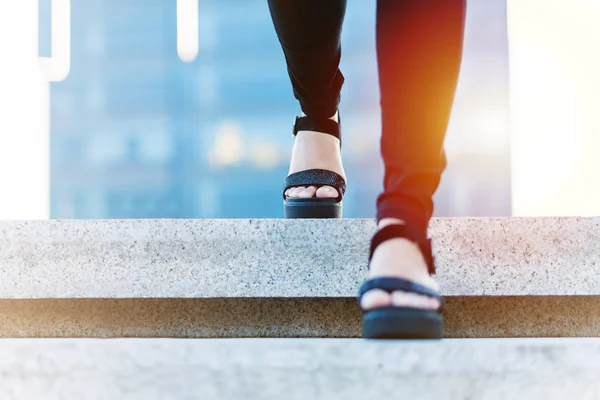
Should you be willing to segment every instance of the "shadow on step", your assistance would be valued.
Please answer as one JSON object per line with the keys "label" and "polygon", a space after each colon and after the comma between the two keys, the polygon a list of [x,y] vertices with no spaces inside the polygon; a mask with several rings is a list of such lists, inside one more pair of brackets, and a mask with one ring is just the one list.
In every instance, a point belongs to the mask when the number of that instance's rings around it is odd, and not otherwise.
{"label": "shadow on step", "polygon": [[[353,298],[226,298],[222,299],[46,299],[0,300],[0,337],[253,337],[360,337],[360,312]],[[600,296],[550,296],[474,297],[446,297],[446,337],[600,337]]]}

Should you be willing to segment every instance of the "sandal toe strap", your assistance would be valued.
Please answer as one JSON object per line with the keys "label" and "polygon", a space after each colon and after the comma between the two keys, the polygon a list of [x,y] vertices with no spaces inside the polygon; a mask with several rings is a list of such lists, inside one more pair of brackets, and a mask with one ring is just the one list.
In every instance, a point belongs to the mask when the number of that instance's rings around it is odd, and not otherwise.
{"label": "sandal toe strap", "polygon": [[285,200],[285,191],[290,188],[301,186],[314,186],[318,187],[325,186],[333,186],[338,192],[338,196],[337,201],[340,201],[345,193],[346,185],[344,178],[340,175],[330,170],[318,169],[310,169],[290,174],[286,179],[283,191],[283,196]]}
{"label": "sandal toe strap", "polygon": [[442,302],[442,296],[436,291],[420,284],[405,279],[393,277],[381,277],[379,278],[374,278],[364,281],[359,290],[358,298],[359,302],[365,293],[373,289],[378,289],[383,290],[391,294],[393,291],[401,291],[430,297]]}

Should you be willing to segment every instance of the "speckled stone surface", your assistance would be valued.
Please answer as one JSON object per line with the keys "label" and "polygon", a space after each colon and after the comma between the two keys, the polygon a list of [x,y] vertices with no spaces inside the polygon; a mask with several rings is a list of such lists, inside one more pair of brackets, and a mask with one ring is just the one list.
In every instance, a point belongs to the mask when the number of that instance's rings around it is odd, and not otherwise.
{"label": "speckled stone surface", "polygon": [[[353,297],[365,274],[368,244],[375,227],[372,220],[351,219],[339,220],[222,220],[60,220],[25,222],[0,222],[0,298],[130,298],[301,297]],[[453,218],[433,220],[430,228],[438,261],[438,280],[445,295],[464,296],[487,295],[594,295],[600,293],[600,218]]]}
{"label": "speckled stone surface", "polygon": [[[100,338],[129,337],[231,338],[235,337],[315,337],[348,338],[361,337],[361,314],[353,298],[304,298],[300,299],[224,298],[220,299],[62,299],[0,300],[0,337],[96,337]],[[445,336],[449,338],[555,337],[600,337],[600,296],[529,296],[517,297],[472,296],[468,297],[447,297],[445,301]]]}
{"label": "speckled stone surface", "polygon": [[383,399],[401,398],[436,399],[595,399],[600,391],[600,339],[526,339],[450,340],[431,342],[370,341],[346,339],[306,339],[176,340],[172,339],[58,340],[0,340],[0,399],[120,400],[189,399],[258,400],[286,398],[290,400]]}

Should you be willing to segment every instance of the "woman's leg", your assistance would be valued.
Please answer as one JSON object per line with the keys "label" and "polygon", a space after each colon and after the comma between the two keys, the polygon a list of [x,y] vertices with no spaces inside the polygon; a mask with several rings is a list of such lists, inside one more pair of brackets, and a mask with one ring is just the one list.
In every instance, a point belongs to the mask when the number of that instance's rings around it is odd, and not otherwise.
{"label": "woman's leg", "polygon": [[[377,45],[382,115],[382,132],[381,149],[385,167],[384,192],[379,196],[377,204],[379,228],[391,223],[403,223],[417,235],[425,239],[427,226],[433,212],[432,197],[437,188],[446,163],[443,143],[450,115],[460,68],[466,8],[466,0],[377,0]],[[371,263],[371,276],[400,276],[434,288],[436,283],[429,276],[426,263],[417,245],[404,239],[392,239],[377,247]],[[425,297],[400,293],[390,296],[384,292],[374,290],[363,297],[363,307],[370,308],[393,304],[402,305],[409,304],[436,309],[437,301]]]}
{"label": "woman's leg", "polygon": [[[294,94],[299,103],[304,114],[316,118],[331,118],[337,121],[337,110],[340,99],[340,93],[344,78],[339,69],[341,54],[341,31],[346,8],[346,0],[267,0],[276,31],[284,53]],[[345,178],[342,166],[338,140],[334,137],[313,131],[302,131],[297,134],[294,146],[289,174],[303,170],[314,168],[328,169],[338,173]],[[337,197],[337,191],[330,187],[322,187],[317,191],[315,187],[296,187],[288,190],[286,194],[291,197],[312,197],[316,195],[320,197]]]}

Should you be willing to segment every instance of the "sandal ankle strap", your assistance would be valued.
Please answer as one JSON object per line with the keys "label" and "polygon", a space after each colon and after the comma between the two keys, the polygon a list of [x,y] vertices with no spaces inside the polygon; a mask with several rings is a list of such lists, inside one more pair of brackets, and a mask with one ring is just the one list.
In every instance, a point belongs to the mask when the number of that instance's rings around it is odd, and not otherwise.
{"label": "sandal ankle strap", "polygon": [[371,260],[375,250],[380,244],[390,239],[397,238],[405,238],[415,243],[419,246],[428,268],[430,274],[435,274],[435,261],[432,250],[431,240],[427,238],[425,234],[419,234],[405,225],[399,224],[391,224],[379,230],[373,237],[371,243],[369,257],[369,263]]}
{"label": "sandal ankle strap", "polygon": [[322,118],[316,119],[306,116],[298,117],[297,115],[293,126],[293,136],[295,137],[299,131],[314,131],[330,135],[335,137],[340,140],[340,148],[341,146],[341,132],[339,120],[339,114],[338,117],[338,123],[328,118]]}

